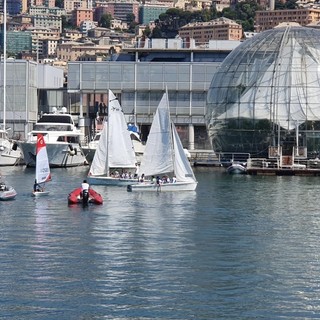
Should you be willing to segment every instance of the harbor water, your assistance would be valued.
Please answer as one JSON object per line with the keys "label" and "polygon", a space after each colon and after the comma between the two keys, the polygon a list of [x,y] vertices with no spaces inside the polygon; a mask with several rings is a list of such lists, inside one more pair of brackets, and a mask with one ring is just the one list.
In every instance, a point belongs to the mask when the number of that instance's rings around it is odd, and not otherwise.
{"label": "harbor water", "polygon": [[14,186],[19,196],[13,201],[0,203],[0,264],[0,319],[214,319],[320,319],[320,211],[319,207],[320,181],[318,177],[228,175],[222,169],[194,168],[199,183],[196,192],[158,193],[128,193],[125,187],[93,186],[104,198],[104,205],[85,208],[67,205],[67,194],[79,186],[86,175],[88,167],[52,169],[52,181],[48,186],[51,195],[41,198],[31,198],[35,170],[19,166],[0,169],[7,182]]}

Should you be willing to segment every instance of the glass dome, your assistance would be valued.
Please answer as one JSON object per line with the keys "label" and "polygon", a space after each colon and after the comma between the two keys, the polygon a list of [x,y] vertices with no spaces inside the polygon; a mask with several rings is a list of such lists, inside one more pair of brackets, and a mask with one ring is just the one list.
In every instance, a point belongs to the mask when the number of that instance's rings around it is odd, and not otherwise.
{"label": "glass dome", "polygon": [[266,156],[270,146],[290,144],[296,144],[307,147],[308,152],[319,152],[320,146],[320,30],[292,25],[288,25],[263,32],[244,42],[231,52],[214,75],[208,92],[207,105],[207,117],[208,131],[214,151],[227,152],[243,152],[250,153],[255,156]]}

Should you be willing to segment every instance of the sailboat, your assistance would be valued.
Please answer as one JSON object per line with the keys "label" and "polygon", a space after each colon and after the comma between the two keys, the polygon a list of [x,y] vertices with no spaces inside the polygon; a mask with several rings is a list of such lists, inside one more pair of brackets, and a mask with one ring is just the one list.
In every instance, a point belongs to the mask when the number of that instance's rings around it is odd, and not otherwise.
{"label": "sailboat", "polygon": [[[174,124],[170,118],[170,113],[168,97],[168,93],[165,92],[159,104],[153,120],[139,171],[146,176],[152,177],[153,176],[158,178],[151,179],[151,181],[132,184],[127,186],[127,191],[191,191],[195,190],[197,186],[197,182],[190,164],[186,155]],[[160,175],[166,178],[160,180]]]}
{"label": "sailboat", "polygon": [[122,186],[132,184],[138,180],[134,176],[136,169],[136,162],[137,164],[135,153],[126,121],[121,107],[119,102],[111,90],[109,90],[109,94],[108,113],[107,120],[104,124],[99,141],[88,175],[87,179],[90,184],[97,185],[111,185]]}
{"label": "sailboat", "polygon": [[6,12],[6,0],[4,0],[4,12],[3,35],[3,51],[4,49],[3,56],[3,119],[2,128],[0,128],[0,166],[10,166],[20,163],[18,162],[23,159],[19,148],[15,142],[9,140],[8,135],[8,131],[6,128],[6,21],[7,17]]}
{"label": "sailboat", "polygon": [[36,160],[35,181],[33,193],[34,196],[40,196],[47,195],[50,193],[44,189],[45,185],[45,183],[51,180],[50,170],[47,152],[46,148],[46,144],[44,140],[44,138],[42,134],[38,134],[37,138],[36,153]]}

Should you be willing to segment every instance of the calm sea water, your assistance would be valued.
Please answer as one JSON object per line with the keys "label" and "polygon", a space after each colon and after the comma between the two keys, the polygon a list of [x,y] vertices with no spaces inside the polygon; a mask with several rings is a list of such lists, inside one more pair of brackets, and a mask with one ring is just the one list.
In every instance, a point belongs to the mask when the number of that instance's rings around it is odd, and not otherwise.
{"label": "calm sea water", "polygon": [[0,319],[292,319],[320,319],[320,200],[320,179],[315,177],[270,177],[230,176],[220,170],[197,169],[196,174],[199,184],[196,192],[166,193],[128,193],[125,188],[95,186],[96,190],[103,194],[105,202],[102,206],[91,206],[85,209],[79,206],[67,207],[67,193],[79,186],[89,167],[54,169],[52,173],[53,180],[48,187],[52,193],[49,197],[38,199],[30,197],[34,178],[34,170],[22,167],[0,168],[2,173],[18,192],[16,200],[9,202],[0,202]]}

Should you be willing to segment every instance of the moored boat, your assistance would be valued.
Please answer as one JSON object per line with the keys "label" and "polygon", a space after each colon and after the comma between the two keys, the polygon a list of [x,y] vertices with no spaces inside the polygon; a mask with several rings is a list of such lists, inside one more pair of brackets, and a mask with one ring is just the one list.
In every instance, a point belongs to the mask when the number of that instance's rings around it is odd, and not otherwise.
{"label": "moored boat", "polygon": [[3,201],[12,200],[16,197],[17,193],[13,187],[11,186],[6,185],[4,182],[0,182],[0,200]]}
{"label": "moored boat", "polygon": [[231,165],[227,167],[226,171],[228,172],[226,173],[233,174],[245,174],[247,173],[247,169],[246,169],[245,165],[244,165],[240,163],[232,163]]}
{"label": "moored boat", "polygon": [[18,164],[23,161],[22,160],[22,154],[16,142],[13,141],[8,138],[8,134],[6,130],[0,130],[0,166],[12,166]]}
{"label": "moored boat", "polygon": [[77,129],[71,115],[66,113],[66,108],[62,108],[60,113],[56,110],[51,114],[44,114],[35,125],[33,130],[29,132],[27,140],[23,142],[19,142],[19,145],[22,151],[25,164],[28,166],[35,166],[36,160],[36,150],[37,136],[39,133],[43,135],[46,145],[49,163],[50,167],[68,167],[84,165],[86,161],[85,157],[80,147],[80,143],[83,137],[81,130]]}

